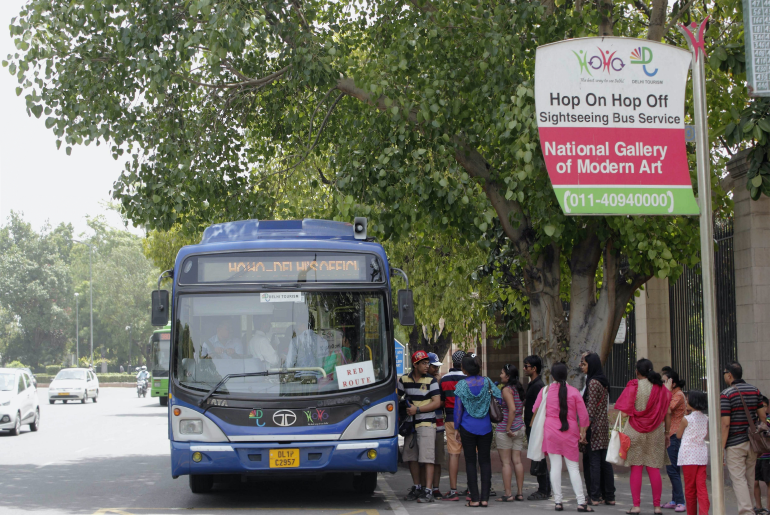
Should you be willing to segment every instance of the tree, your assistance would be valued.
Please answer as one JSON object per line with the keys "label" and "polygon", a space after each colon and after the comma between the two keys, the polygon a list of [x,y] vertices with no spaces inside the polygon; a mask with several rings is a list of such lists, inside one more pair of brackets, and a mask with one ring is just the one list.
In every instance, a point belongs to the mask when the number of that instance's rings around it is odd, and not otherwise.
{"label": "tree", "polygon": [[[60,0],[33,0],[11,26],[20,54],[9,58],[9,70],[18,77],[31,114],[47,116],[46,123],[66,146],[109,141],[116,156],[129,152],[131,158],[113,193],[132,222],[166,230],[177,222],[198,229],[210,220],[260,217],[274,206],[275,177],[291,178],[297,169],[322,158],[333,174],[318,173],[318,180],[338,190],[341,212],[367,212],[372,219],[371,230],[386,240],[407,241],[416,226],[453,234],[460,245],[476,241],[481,249],[504,248],[512,256],[510,268],[496,272],[507,280],[498,298],[503,302],[527,300],[536,351],[550,362],[566,358],[575,370],[580,350],[591,349],[606,357],[625,309],[634,292],[652,276],[677,278],[683,264],[697,263],[697,222],[692,218],[564,217],[552,192],[539,147],[533,100],[534,51],[538,45],[598,33],[637,37],[644,35],[683,46],[683,39],[671,29],[679,18],[697,14],[692,0],[676,2],[670,15],[665,0],[591,4],[582,2],[485,2],[426,0],[367,2],[212,2],[205,0],[178,2],[122,0],[78,3]],[[708,35],[715,46],[734,36],[737,1],[717,7]],[[719,95],[736,89],[733,77],[712,69]],[[722,196],[715,197],[717,211],[727,208]],[[570,301],[568,318],[561,302]]]}
{"label": "tree", "polygon": [[68,272],[69,248],[68,241],[72,234],[72,226],[63,224],[53,229],[46,224],[39,234],[33,230],[30,224],[23,221],[21,214],[12,211],[6,224],[0,228],[0,311],[2,317],[4,338],[3,359],[7,361],[19,360],[34,367],[48,361],[61,359],[71,330],[69,310],[72,287]]}

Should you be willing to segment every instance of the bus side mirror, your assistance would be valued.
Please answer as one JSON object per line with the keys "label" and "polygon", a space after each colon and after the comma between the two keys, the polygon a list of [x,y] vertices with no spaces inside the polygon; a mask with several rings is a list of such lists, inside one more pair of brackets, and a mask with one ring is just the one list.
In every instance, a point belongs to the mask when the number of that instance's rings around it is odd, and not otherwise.
{"label": "bus side mirror", "polygon": [[152,307],[151,316],[151,325],[158,327],[163,327],[167,325],[169,321],[169,292],[166,290],[155,290],[151,292]]}
{"label": "bus side mirror", "polygon": [[413,326],[415,323],[415,319],[413,301],[413,294],[412,290],[398,290],[397,296],[398,308],[398,316],[399,324],[403,326]]}

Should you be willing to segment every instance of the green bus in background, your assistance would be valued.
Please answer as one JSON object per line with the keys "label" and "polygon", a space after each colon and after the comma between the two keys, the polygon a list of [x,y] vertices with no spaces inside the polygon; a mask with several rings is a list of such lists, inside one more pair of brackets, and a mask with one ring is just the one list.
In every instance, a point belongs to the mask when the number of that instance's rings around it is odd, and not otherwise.
{"label": "green bus in background", "polygon": [[160,406],[167,406],[169,389],[168,384],[170,356],[170,332],[171,328],[170,324],[161,329],[154,331],[150,339],[151,354],[152,358],[151,375],[151,397],[160,397]]}

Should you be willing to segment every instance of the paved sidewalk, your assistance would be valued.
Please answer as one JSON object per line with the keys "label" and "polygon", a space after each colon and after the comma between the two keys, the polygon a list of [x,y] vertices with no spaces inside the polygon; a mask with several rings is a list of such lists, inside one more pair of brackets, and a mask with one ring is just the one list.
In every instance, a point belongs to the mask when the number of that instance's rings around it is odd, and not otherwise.
{"label": "paved sidewalk", "polygon": [[[426,510],[434,512],[438,511],[452,515],[466,513],[465,501],[457,502],[438,501],[431,504],[421,504],[402,500],[413,483],[408,470],[401,468],[396,475],[385,474],[380,477],[380,488],[388,495],[388,499],[397,511],[398,503],[393,502],[395,496],[406,513],[396,515],[418,515]],[[623,513],[632,507],[628,473],[615,473],[616,506],[594,506],[597,513],[614,514]],[[528,501],[508,503],[496,502],[491,498],[489,507],[496,512],[512,512],[525,515],[554,511],[553,499],[546,501]],[[575,512],[577,508],[575,496],[565,470],[562,477],[562,485],[565,512]],[[643,481],[642,496],[642,514],[653,514],[650,485],[645,473]],[[726,514],[738,514],[735,500],[731,487],[726,487]],[[524,483],[524,499],[538,488],[534,477],[526,473]],[[670,483],[664,471],[662,505],[671,499]],[[503,493],[502,478],[499,473],[493,473],[492,485],[499,497]],[[447,472],[443,469],[440,487],[442,492],[448,491],[449,484]],[[460,473],[458,479],[458,487],[463,490],[466,485],[465,473]],[[664,513],[674,515],[674,510],[664,510]],[[516,493],[515,479],[512,493]],[[384,479],[388,487],[382,484]],[[393,492],[389,496],[388,488]]]}

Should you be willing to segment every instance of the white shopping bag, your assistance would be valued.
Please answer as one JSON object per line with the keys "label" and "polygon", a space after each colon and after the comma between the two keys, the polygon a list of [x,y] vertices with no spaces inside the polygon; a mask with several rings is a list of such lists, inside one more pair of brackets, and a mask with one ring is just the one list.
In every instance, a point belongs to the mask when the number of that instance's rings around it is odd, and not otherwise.
{"label": "white shopping bag", "polygon": [[616,422],[612,430],[609,444],[606,456],[606,461],[612,464],[623,466],[625,465],[625,460],[620,455],[621,446],[620,433],[621,414],[619,411]]}
{"label": "white shopping bag", "polygon": [[543,389],[542,401],[532,422],[532,427],[528,443],[527,457],[533,461],[540,461],[546,458],[542,448],[544,433],[544,427],[546,415],[546,402],[548,386]]}

